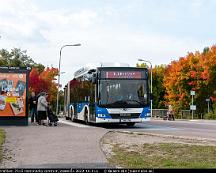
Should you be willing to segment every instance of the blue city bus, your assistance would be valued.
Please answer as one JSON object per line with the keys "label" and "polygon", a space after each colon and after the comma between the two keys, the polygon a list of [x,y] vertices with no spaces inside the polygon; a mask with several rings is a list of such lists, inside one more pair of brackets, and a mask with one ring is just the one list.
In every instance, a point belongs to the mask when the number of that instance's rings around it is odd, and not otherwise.
{"label": "blue city bus", "polygon": [[68,82],[64,89],[64,114],[67,120],[70,119],[73,121],[76,120],[80,120],[85,121],[87,125],[89,122],[94,123],[123,123],[133,127],[135,123],[143,122],[150,120],[150,94],[149,90],[148,69],[144,68],[128,67],[98,67],[94,68],[90,67],[83,67],[74,73],[74,79]]}

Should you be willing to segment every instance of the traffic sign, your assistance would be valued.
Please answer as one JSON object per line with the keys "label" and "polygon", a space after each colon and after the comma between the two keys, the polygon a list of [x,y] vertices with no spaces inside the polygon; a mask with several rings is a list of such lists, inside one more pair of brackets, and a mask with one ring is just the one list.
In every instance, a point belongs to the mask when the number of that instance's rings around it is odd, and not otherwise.
{"label": "traffic sign", "polygon": [[191,91],[191,95],[195,95],[195,91]]}
{"label": "traffic sign", "polygon": [[196,105],[190,105],[190,110],[196,110]]}

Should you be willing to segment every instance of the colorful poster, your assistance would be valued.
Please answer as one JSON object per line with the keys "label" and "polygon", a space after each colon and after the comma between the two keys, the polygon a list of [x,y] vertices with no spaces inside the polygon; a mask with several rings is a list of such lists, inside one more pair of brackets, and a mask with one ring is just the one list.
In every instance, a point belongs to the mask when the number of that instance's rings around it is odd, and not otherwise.
{"label": "colorful poster", "polygon": [[0,73],[0,116],[26,116],[26,74],[24,73]]}

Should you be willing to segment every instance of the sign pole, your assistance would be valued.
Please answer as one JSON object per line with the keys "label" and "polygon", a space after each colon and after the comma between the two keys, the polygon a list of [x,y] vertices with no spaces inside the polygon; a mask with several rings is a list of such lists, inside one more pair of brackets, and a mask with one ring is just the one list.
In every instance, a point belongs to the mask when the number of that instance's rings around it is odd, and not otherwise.
{"label": "sign pole", "polygon": [[[193,94],[192,96],[192,106],[193,104]],[[193,118],[193,108],[192,110],[192,120]]]}
{"label": "sign pole", "polygon": [[195,100],[193,100],[195,95],[195,91],[191,91],[190,94],[191,92],[192,100],[192,105],[190,105],[190,110],[192,110],[192,120],[194,118],[193,115],[193,111],[196,110],[196,105],[193,105],[193,101]]}

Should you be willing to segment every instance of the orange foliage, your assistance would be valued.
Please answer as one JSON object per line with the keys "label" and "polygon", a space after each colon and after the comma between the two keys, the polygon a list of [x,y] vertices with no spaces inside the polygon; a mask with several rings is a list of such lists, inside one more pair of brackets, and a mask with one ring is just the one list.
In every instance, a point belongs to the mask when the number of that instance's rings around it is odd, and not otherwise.
{"label": "orange foliage", "polygon": [[48,68],[44,69],[40,74],[36,68],[33,68],[30,73],[29,78],[29,89],[30,91],[34,91],[37,95],[38,94],[42,91],[49,93],[49,98],[48,98],[50,102],[54,102],[56,100],[57,90],[57,84],[54,82],[55,78],[58,74],[58,70],[59,69],[51,67],[53,68],[46,67]]}
{"label": "orange foliage", "polygon": [[202,107],[205,102],[205,98],[211,97],[214,101],[216,97],[215,92],[216,74],[216,45],[210,48],[207,52],[200,53],[198,51],[194,53],[188,53],[185,57],[181,57],[178,61],[172,61],[167,67],[166,72],[164,78],[164,86],[166,90],[166,95],[165,97],[168,104],[172,104],[177,110],[181,108],[182,109],[188,109],[191,101],[190,90],[196,90],[196,99],[198,107]]}

